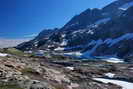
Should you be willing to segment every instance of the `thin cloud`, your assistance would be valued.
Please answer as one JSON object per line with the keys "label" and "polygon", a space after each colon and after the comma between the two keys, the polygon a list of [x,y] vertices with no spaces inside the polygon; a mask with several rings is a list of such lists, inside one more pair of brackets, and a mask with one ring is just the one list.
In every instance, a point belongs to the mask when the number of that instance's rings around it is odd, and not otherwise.
{"label": "thin cloud", "polygon": [[37,36],[39,34],[29,34],[31,35],[26,35],[23,37],[28,38],[32,38]]}
{"label": "thin cloud", "polygon": [[20,44],[24,42],[26,42],[32,39],[12,39],[0,38],[0,48],[4,48],[18,46],[16,45]]}

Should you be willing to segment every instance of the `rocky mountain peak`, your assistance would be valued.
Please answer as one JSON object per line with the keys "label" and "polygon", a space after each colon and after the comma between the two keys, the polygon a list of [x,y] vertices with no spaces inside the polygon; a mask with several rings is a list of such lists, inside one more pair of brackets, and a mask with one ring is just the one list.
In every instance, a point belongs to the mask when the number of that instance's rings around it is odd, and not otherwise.
{"label": "rocky mountain peak", "polygon": [[[93,8],[95,9],[88,9],[83,12],[80,14],[75,16],[64,26],[60,29],[52,30],[45,30],[40,33],[35,39],[20,46],[20,44],[17,48],[23,50],[27,49],[30,50],[35,49],[33,48],[40,49],[46,49],[44,50],[50,49],[58,51],[73,52],[78,51],[79,53],[83,55],[80,57],[100,56],[114,55],[117,57],[122,57],[133,54],[133,50],[128,49],[132,49],[131,42],[132,44],[133,23],[132,25],[133,11],[133,1],[131,0],[117,0],[101,9]],[[128,43],[130,44],[125,45],[123,44]],[[125,56],[120,56],[123,55]]]}

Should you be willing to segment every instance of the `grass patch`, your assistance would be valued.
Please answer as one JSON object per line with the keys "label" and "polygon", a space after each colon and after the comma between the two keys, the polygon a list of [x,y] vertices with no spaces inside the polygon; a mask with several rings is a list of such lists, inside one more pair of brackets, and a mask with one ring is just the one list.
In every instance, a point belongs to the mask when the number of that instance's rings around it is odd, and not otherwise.
{"label": "grass patch", "polygon": [[2,50],[4,51],[2,52],[14,55],[23,56],[26,54],[21,51],[15,48],[6,48]]}
{"label": "grass patch", "polygon": [[59,55],[51,55],[51,59],[58,60],[70,60],[70,58],[65,56]]}
{"label": "grass patch", "polygon": [[35,70],[31,68],[24,68],[24,69],[20,71],[24,74],[28,74],[39,75],[39,73]]}
{"label": "grass patch", "polygon": [[23,89],[21,88],[16,84],[0,84],[0,89]]}
{"label": "grass patch", "polygon": [[58,85],[60,84],[56,85],[55,84],[54,89],[67,89],[62,85]]}

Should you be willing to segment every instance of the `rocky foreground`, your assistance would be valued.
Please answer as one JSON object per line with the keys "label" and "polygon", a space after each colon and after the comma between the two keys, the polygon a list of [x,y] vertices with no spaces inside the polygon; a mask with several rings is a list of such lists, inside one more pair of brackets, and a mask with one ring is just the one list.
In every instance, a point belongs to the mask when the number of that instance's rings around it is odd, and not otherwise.
{"label": "rocky foreground", "polygon": [[8,55],[10,56],[6,56],[0,57],[0,89],[122,89],[122,86],[117,85],[112,83],[107,83],[95,80],[94,78],[100,78],[115,79],[132,83],[133,81],[133,64],[123,63],[111,63],[103,61],[98,61],[76,60],[68,57],[53,55],[48,56],[39,58],[40,57],[24,56]]}

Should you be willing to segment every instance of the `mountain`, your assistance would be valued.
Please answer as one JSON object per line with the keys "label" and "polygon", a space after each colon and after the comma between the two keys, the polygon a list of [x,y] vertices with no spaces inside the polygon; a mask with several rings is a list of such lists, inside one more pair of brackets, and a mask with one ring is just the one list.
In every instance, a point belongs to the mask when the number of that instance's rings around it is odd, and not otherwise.
{"label": "mountain", "polygon": [[45,49],[57,51],[73,52],[77,52],[77,51],[81,53],[81,57],[88,58],[96,56],[112,56],[122,58],[127,58],[133,55],[133,44],[132,46],[133,40],[133,1],[131,0],[118,0],[106,6],[101,9],[93,8],[95,9],[88,9],[80,14],[75,16],[65,25],[62,28],[58,29],[48,29],[43,31],[34,39],[28,42],[18,45],[16,48],[23,50],[41,49]]}

